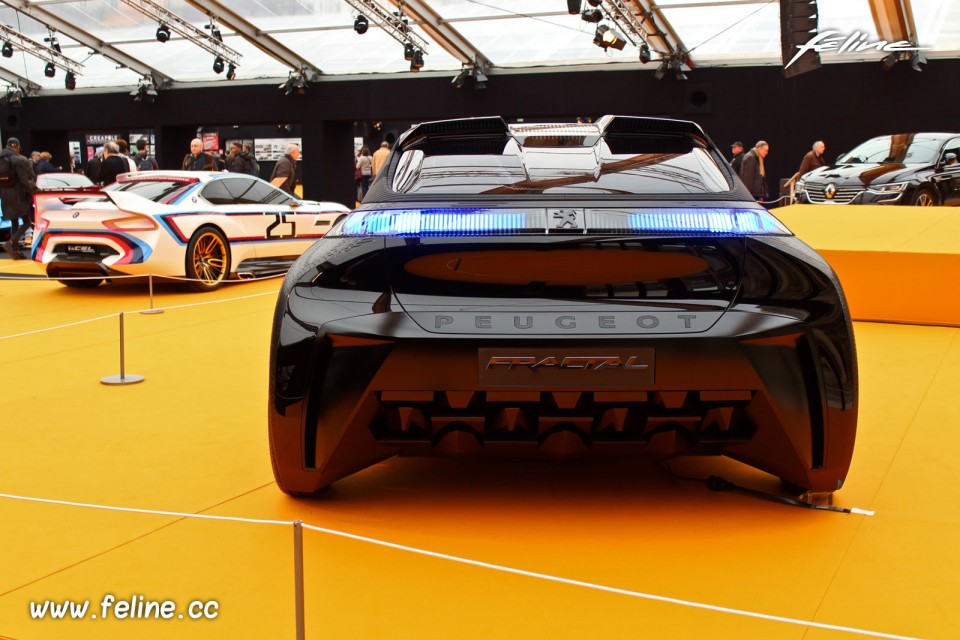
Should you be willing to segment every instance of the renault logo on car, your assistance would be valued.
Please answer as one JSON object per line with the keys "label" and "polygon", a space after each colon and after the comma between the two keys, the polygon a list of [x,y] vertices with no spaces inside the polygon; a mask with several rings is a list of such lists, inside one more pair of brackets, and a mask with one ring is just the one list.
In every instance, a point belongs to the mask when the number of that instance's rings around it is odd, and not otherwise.
{"label": "renault logo on car", "polygon": [[824,189],[824,194],[826,198],[831,199],[835,197],[837,190],[837,186],[833,183],[828,183]]}

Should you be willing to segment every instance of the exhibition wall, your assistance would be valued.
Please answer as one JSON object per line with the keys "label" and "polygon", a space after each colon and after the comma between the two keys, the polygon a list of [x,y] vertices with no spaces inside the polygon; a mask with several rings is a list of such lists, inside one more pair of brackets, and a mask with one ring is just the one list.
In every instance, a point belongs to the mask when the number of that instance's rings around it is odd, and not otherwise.
{"label": "exhibition wall", "polygon": [[904,64],[885,72],[880,63],[833,64],[792,79],[784,79],[780,67],[694,68],[685,83],[668,77],[658,81],[651,70],[514,73],[493,73],[486,89],[453,88],[450,74],[343,80],[326,79],[312,84],[305,95],[284,95],[275,83],[161,90],[155,103],[136,102],[126,93],[82,93],[25,99],[21,108],[0,110],[0,133],[19,136],[25,149],[66,149],[70,131],[153,129],[156,135],[158,158],[163,168],[178,167],[197,129],[262,126],[299,125],[304,147],[303,179],[305,197],[353,202],[353,139],[357,122],[378,121],[404,122],[495,114],[532,121],[595,117],[609,113],[685,118],[699,122],[724,151],[734,139],[751,145],[760,138],[772,144],[766,164],[772,190],[777,179],[791,177],[814,140],[825,139],[829,159],[874,135],[912,131],[959,131],[960,60],[936,59],[919,74]]}

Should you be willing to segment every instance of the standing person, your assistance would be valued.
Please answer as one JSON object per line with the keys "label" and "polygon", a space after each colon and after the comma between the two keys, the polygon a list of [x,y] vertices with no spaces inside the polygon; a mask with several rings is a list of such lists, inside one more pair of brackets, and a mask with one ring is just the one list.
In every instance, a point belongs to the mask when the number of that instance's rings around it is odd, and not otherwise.
{"label": "standing person", "polygon": [[41,153],[38,151],[32,151],[30,155],[30,162],[35,175],[37,175],[38,170],[41,159]]}
{"label": "standing person", "polygon": [[104,147],[97,147],[95,154],[88,162],[84,172],[87,178],[91,180],[95,184],[98,180],[100,169],[102,165]]}
{"label": "standing person", "polygon": [[52,154],[45,151],[40,153],[40,160],[39,164],[36,168],[36,174],[38,175],[46,173],[53,173],[60,172],[60,168],[56,166],[52,163]]}
{"label": "standing person", "polygon": [[203,145],[202,140],[198,138],[194,138],[190,144],[190,152],[185,157],[182,164],[182,170],[199,171],[216,171],[216,166],[213,155],[203,151]]}
{"label": "standing person", "polygon": [[812,145],[812,150],[803,157],[798,173],[801,176],[813,170],[826,165],[823,155],[825,149],[825,145],[823,141],[817,141]]}
{"label": "standing person", "polygon": [[359,170],[361,192],[360,190],[361,200],[367,194],[370,182],[373,175],[373,160],[368,146],[364,145],[361,149],[355,165]]}
{"label": "standing person", "polygon": [[731,150],[733,155],[730,161],[730,165],[734,172],[739,175],[741,170],[744,153],[744,147],[742,142],[736,141],[731,146]]}
{"label": "standing person", "polygon": [[129,156],[129,146],[126,140],[117,138],[116,143],[119,149],[119,156],[128,164],[128,172],[137,172],[137,163]]}
{"label": "standing person", "polygon": [[372,160],[372,168],[374,177],[378,175],[386,160],[389,155],[390,147],[388,142],[384,141],[381,144],[379,149],[373,153]]}
{"label": "standing person", "polygon": [[242,155],[244,162],[244,167],[243,172],[253,176],[260,177],[260,167],[255,157],[254,149],[252,143],[246,143],[243,147],[243,151]]}
{"label": "standing person", "polygon": [[155,158],[148,153],[147,148],[147,142],[145,138],[142,138],[137,141],[136,145],[138,150],[134,158],[138,171],[155,171],[160,169]]}
{"label": "standing person", "polygon": [[118,175],[129,172],[128,158],[120,155],[119,145],[114,141],[109,141],[104,146],[104,156],[101,165],[98,177],[96,181],[99,185],[104,186],[111,184],[116,181]]}
{"label": "standing person", "polygon": [[766,176],[764,160],[769,151],[769,144],[765,141],[761,140],[756,143],[755,147],[744,155],[740,175],[741,179],[754,198],[758,201],[766,200],[767,196]]}
{"label": "standing person", "polygon": [[291,195],[295,195],[294,190],[296,182],[296,163],[300,156],[300,149],[298,145],[292,143],[287,145],[285,155],[280,158],[275,166],[270,178],[271,183]]}
{"label": "standing person", "polygon": [[37,189],[32,164],[29,160],[20,154],[20,143],[18,139],[10,137],[4,150],[0,152],[0,204],[3,219],[11,221],[11,237],[9,242],[3,244],[3,249],[15,259],[25,258],[19,251],[19,242],[32,223],[32,198]]}
{"label": "standing person", "polygon": [[227,157],[226,164],[226,169],[231,172],[241,173],[245,173],[244,169],[243,148],[241,142],[237,141],[233,141],[231,145],[231,149],[230,153]]}

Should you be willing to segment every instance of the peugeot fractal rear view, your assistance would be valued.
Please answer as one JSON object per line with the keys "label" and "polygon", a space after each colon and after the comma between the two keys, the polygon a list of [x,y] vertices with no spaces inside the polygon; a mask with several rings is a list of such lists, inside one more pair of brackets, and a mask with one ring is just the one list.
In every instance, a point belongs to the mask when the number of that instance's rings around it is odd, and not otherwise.
{"label": "peugeot fractal rear view", "polygon": [[607,115],[595,124],[508,124],[498,117],[422,123],[402,135],[362,205],[306,252],[289,271],[279,296],[272,337],[269,413],[271,455],[279,488],[294,495],[311,494],[348,475],[394,455],[514,454],[544,456],[644,453],[660,456],[722,454],[763,470],[802,490],[828,493],[841,487],[850,463],[856,432],[858,383],[852,328],[840,285],[826,262],[753,201],[704,132],[691,122]]}

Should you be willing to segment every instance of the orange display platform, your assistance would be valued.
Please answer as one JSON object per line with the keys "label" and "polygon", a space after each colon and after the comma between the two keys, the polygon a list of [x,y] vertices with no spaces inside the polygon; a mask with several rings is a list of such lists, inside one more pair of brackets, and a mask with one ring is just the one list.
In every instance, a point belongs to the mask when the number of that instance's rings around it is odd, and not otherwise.
{"label": "orange display platform", "polygon": [[960,286],[954,274],[960,273],[960,209],[952,207],[914,207],[850,205],[795,205],[772,210],[792,231],[823,255],[836,271],[843,285],[853,317],[860,320],[960,326]]}
{"label": "orange display platform", "polygon": [[[159,286],[155,304],[168,309],[161,315],[126,314],[126,371],[146,376],[145,383],[126,387],[101,386],[100,378],[119,373],[117,312],[147,307],[146,286],[136,283],[72,291],[50,281],[0,281],[0,637],[18,639],[295,638],[293,521],[450,556],[438,557],[313,530],[303,530],[306,638],[519,638],[824,639],[860,637],[960,638],[960,460],[960,433],[952,424],[960,391],[960,343],[957,328],[857,323],[861,384],[861,415],[853,467],[834,503],[876,512],[871,517],[801,509],[732,493],[711,493],[700,483],[678,479],[648,460],[545,462],[393,459],[339,482],[321,498],[300,501],[279,493],[271,478],[265,413],[269,333],[278,281],[243,283],[201,296]],[[674,473],[700,478],[715,473],[744,486],[778,492],[775,479],[731,461],[708,458],[674,460]],[[101,604],[107,596],[173,602],[177,613],[171,620],[102,619]],[[85,619],[35,619],[30,608],[67,600],[91,603]],[[207,520],[68,505],[64,502],[257,520]],[[191,619],[187,610],[192,602],[216,603],[216,618]],[[457,557],[496,566],[464,565]],[[0,259],[0,275],[13,264]]]}

